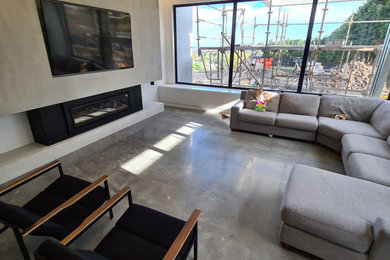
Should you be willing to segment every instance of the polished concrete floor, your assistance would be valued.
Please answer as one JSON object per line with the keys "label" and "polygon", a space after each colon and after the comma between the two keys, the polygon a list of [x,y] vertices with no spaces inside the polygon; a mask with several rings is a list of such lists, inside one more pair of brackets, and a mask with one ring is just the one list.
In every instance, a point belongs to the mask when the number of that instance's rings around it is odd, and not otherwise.
{"label": "polished concrete floor", "polygon": [[[280,221],[279,210],[285,186],[291,170],[295,164],[305,164],[337,172],[343,173],[343,167],[339,155],[317,144],[230,130],[228,119],[222,119],[220,114],[172,108],[167,108],[164,112],[85,147],[60,159],[66,173],[91,181],[104,174],[108,175],[112,195],[117,192],[125,185],[131,186],[134,201],[183,219],[187,218],[195,207],[203,211],[199,223],[199,259],[307,259],[313,257],[296,250],[286,250],[280,246],[278,236]],[[115,219],[111,220],[105,216],[72,244],[72,248],[93,249],[128,205],[125,199],[114,208]],[[54,170],[1,199],[21,205],[58,176]],[[8,230],[0,236],[0,259],[21,259],[12,231]],[[25,239],[28,247],[32,253],[44,238],[29,236]]]}

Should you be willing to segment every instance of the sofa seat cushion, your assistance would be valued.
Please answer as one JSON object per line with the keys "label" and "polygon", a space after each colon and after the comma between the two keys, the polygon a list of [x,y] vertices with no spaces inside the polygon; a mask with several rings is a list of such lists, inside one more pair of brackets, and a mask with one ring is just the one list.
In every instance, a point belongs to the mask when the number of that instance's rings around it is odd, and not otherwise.
{"label": "sofa seat cushion", "polygon": [[319,125],[318,128],[318,133],[341,141],[342,136],[349,133],[351,134],[355,134],[368,136],[376,138],[383,139],[381,135],[372,125],[368,123],[349,120],[340,120],[324,117],[319,117],[318,120]]}
{"label": "sofa seat cushion", "polygon": [[285,113],[279,113],[276,117],[276,121],[275,125],[281,127],[295,129],[310,131],[317,131],[318,125],[318,121],[316,117],[314,116],[301,115]]}
{"label": "sofa seat cushion", "polygon": [[238,117],[239,121],[242,121],[254,123],[274,126],[277,114],[278,113],[270,112],[259,112],[252,109],[248,109],[244,108],[239,114]]}
{"label": "sofa seat cushion", "polygon": [[369,249],[373,241],[373,235],[372,226],[378,216],[390,216],[390,205],[387,200],[390,196],[390,189],[382,185],[307,166],[302,165],[298,165],[293,168],[287,184],[281,207],[281,217],[283,222],[298,229],[320,238],[361,253],[366,253]]}
{"label": "sofa seat cushion", "polygon": [[390,160],[390,147],[386,141],[379,139],[367,136],[351,134],[345,134],[342,139],[342,146],[343,152],[347,159],[353,153],[360,153],[367,154],[384,158]]}
{"label": "sofa seat cushion", "polygon": [[290,93],[284,92],[286,93],[282,93],[279,110],[280,113],[284,113],[299,114],[304,115],[317,116],[320,103],[320,96],[316,95],[304,94]]}
{"label": "sofa seat cushion", "polygon": [[353,177],[366,180],[387,186],[390,186],[390,160],[375,156],[366,154],[358,153],[352,153],[348,159],[348,168],[349,170],[347,174]]}

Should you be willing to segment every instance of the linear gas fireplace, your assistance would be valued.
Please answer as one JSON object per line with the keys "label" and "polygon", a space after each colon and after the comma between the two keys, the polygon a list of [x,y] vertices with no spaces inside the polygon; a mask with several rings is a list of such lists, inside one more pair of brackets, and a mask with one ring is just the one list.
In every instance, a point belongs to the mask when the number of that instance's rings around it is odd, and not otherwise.
{"label": "linear gas fireplace", "polygon": [[67,102],[50,106],[28,111],[28,115],[35,141],[42,144],[49,145],[89,130],[117,119],[143,109],[142,108],[141,86],[140,85],[128,88],[97,95]]}

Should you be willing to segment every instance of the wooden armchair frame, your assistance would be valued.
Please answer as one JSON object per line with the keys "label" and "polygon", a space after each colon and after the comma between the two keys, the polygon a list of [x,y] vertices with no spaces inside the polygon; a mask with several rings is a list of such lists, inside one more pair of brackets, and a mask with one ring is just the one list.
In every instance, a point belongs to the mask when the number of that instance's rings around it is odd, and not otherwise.
{"label": "wooden armchair frame", "polygon": [[[85,231],[89,227],[97,221],[109,210],[110,210],[126,196],[128,197],[130,207],[132,203],[131,192],[130,187],[126,186],[109,200],[107,201],[86,218],[82,224],[61,241],[61,244],[66,245],[70,244],[72,242]],[[195,238],[194,245],[194,259],[196,260],[198,255],[197,252],[198,244],[197,246],[198,230],[198,220],[201,214],[201,211],[197,209],[194,209],[191,215],[170,247],[163,259],[164,260],[174,260],[179,253],[191,232],[194,231]]]}
{"label": "wooden armchair frame", "polygon": [[[101,184],[104,183],[104,187],[107,202],[110,198],[110,193],[107,179],[109,178],[106,174],[102,176],[88,186],[70,198],[42,217],[33,224],[24,230],[20,231],[19,227],[15,225],[6,222],[0,219],[0,221],[5,226],[0,229],[0,234],[4,232],[9,227],[11,227],[16,238],[18,244],[23,255],[24,259],[30,259],[29,254],[25,245],[23,238],[45,223],[57,214],[74,204],[85,196],[92,191]],[[0,197],[36,178],[53,169],[57,167],[61,176],[64,174],[62,168],[61,163],[57,160],[48,164],[37,169],[23,177],[13,182],[0,190]],[[112,209],[109,209],[110,218],[113,219],[113,214]]]}

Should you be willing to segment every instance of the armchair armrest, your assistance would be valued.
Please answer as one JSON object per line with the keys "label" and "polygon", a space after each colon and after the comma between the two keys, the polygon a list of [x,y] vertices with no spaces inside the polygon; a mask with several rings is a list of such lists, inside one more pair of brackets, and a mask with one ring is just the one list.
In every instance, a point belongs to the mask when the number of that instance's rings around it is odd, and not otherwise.
{"label": "armchair armrest", "polygon": [[382,217],[378,217],[380,218],[377,218],[373,226],[374,236],[374,241],[372,246],[369,252],[369,259],[372,260],[386,259],[388,257],[390,250],[390,218]]}
{"label": "armchair armrest", "polygon": [[102,216],[119,202],[125,196],[131,191],[130,187],[126,186],[109,200],[107,201],[87,217],[80,225],[64,238],[61,242],[61,244],[66,245],[68,244],[76,238],[82,233],[90,226]]}
{"label": "armchair armrest", "polygon": [[234,104],[231,108],[230,126],[230,128],[235,129],[239,128],[238,127],[238,115],[240,111],[244,108],[244,100],[239,100],[238,102]]}
{"label": "armchair armrest", "polygon": [[201,214],[201,210],[195,209],[180,232],[171,246],[164,257],[163,260],[174,260],[180,251],[185,242],[189,235],[196,225]]}
{"label": "armchair armrest", "polygon": [[61,174],[63,174],[62,172],[61,163],[57,160],[56,160],[37,169],[25,176],[17,180],[0,190],[0,196],[2,196],[16,188],[39,176],[47,172],[56,167],[58,167]]}
{"label": "armchair armrest", "polygon": [[22,236],[24,237],[26,236],[54,216],[60,212],[64,209],[72,205],[89,193],[102,183],[108,179],[108,175],[104,175],[76,194],[66,201],[61,204],[41,218],[39,220],[29,227],[22,232]]}

